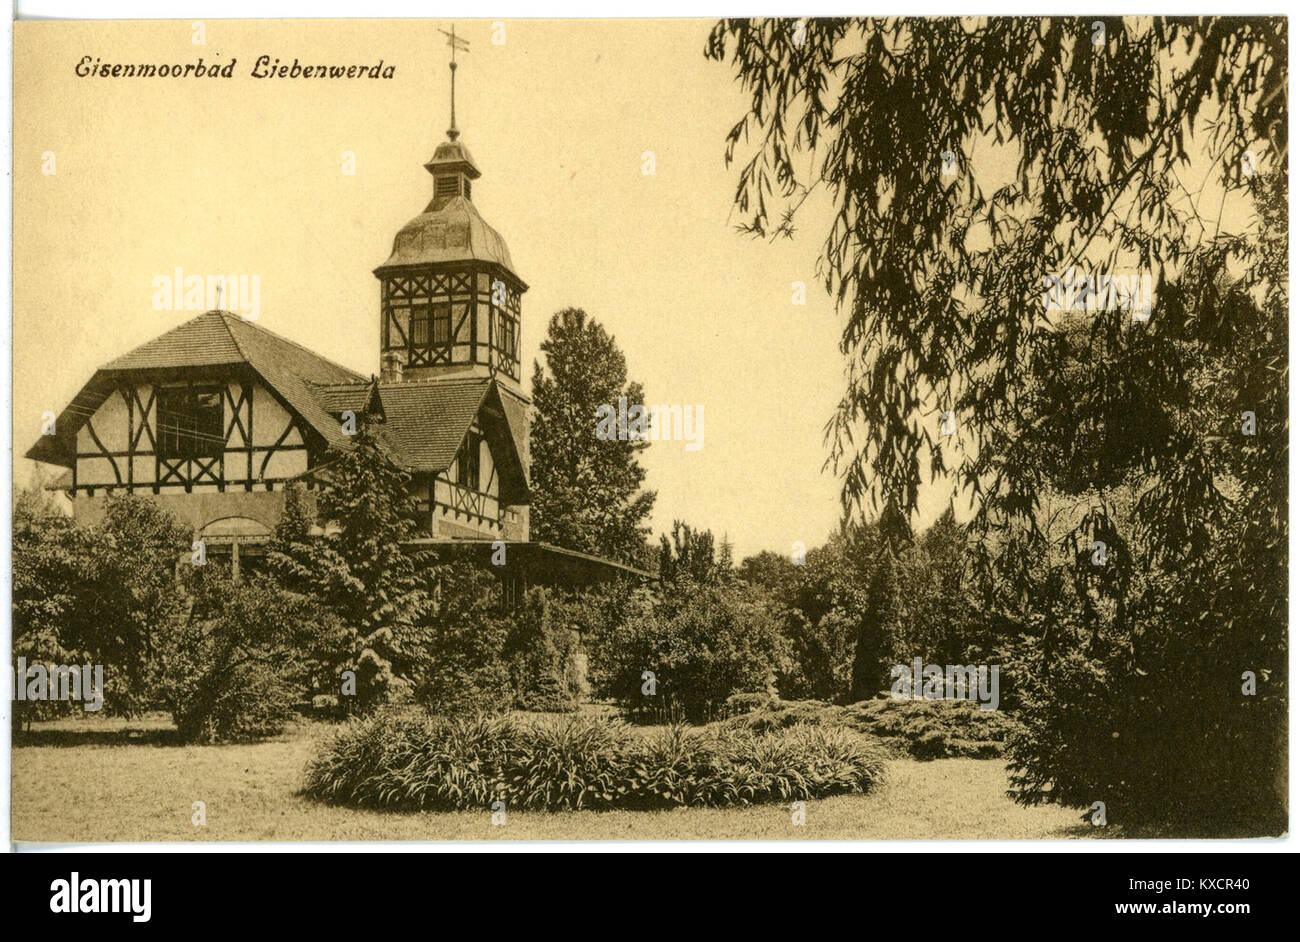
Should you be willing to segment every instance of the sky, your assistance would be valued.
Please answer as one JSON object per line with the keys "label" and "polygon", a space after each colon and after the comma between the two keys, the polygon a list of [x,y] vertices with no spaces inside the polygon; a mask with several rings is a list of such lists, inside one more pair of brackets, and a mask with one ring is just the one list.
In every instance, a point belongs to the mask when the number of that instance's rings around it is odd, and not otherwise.
{"label": "sky", "polygon": [[[174,273],[259,275],[261,325],[367,375],[378,370],[379,286],[371,271],[388,256],[396,231],[426,206],[432,181],[422,166],[448,128],[449,73],[442,21],[212,21],[199,32],[191,22],[17,23],[15,42],[14,413],[16,482],[29,481],[33,464],[20,457],[37,435],[43,411],[59,411],[98,367],[196,313],[154,309],[154,278]],[[843,388],[838,319],[814,271],[829,207],[806,204],[803,231],[793,241],[760,242],[738,233],[732,205],[737,173],[724,163],[724,135],[744,111],[746,98],[724,65],[703,57],[711,21],[466,21],[455,22],[471,51],[458,57],[457,123],[481,170],[472,198],[487,221],[503,235],[525,282],[522,349],[526,384],[550,315],[567,306],[581,307],[613,333],[650,402],[703,408],[703,447],[656,441],[642,456],[658,498],[651,523],[658,534],[679,518],[732,540],[737,558],[765,549],[788,553],[795,540],[816,546],[839,517],[838,482],[826,471],[823,429]],[[77,77],[74,67],[87,54],[103,63],[237,62],[231,80]],[[394,65],[391,80],[257,79],[249,74],[261,54],[289,63]],[[795,282],[806,284],[806,304],[794,304]],[[356,173],[341,172],[350,152]]]}

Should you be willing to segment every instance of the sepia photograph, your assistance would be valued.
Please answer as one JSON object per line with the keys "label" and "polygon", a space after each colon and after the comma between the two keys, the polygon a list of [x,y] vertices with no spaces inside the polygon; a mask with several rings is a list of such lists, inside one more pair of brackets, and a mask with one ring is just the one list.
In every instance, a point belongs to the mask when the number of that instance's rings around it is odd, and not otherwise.
{"label": "sepia photograph", "polygon": [[[1061,15],[667,18],[499,18],[464,6],[397,19],[17,19],[13,24],[9,773],[11,846],[37,850],[63,845],[740,842],[1020,842],[1023,849],[1094,842],[1289,842],[1289,337],[1288,26],[1286,16]],[[55,913],[104,911],[109,891],[68,872],[39,902]]]}

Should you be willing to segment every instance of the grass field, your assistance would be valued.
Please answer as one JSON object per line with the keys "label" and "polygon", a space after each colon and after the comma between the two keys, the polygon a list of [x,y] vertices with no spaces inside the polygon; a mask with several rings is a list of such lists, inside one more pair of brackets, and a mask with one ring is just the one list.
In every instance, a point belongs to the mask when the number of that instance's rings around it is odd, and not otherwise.
{"label": "grass field", "polygon": [[[732,809],[681,809],[658,812],[508,812],[504,826],[492,826],[490,811],[446,813],[386,813],[325,806],[299,796],[303,769],[329,726],[308,723],[275,740],[252,745],[198,747],[173,744],[165,716],[129,722],[85,718],[40,725],[13,749],[12,830],[14,840],[65,842],[114,841],[260,841],[523,840],[1075,838],[1097,836],[1073,811],[1053,807],[1021,808],[1005,797],[1007,779],[1001,760],[948,759],[925,762],[908,759],[891,760],[886,785],[873,795],[836,797],[807,803],[805,826],[794,826],[789,808],[777,805]],[[206,804],[206,826],[191,824],[195,800]]]}

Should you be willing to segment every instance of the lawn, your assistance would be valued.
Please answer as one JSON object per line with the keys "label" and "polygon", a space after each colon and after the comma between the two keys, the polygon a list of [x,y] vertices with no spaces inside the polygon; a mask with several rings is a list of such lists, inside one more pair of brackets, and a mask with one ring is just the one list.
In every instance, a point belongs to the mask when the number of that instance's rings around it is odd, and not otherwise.
{"label": "lawn", "polygon": [[[306,722],[281,738],[258,744],[208,747],[173,745],[165,716],[129,722],[85,718],[37,725],[31,738],[18,740],[12,752],[12,836],[21,841],[363,841],[412,840],[823,839],[1066,838],[1095,836],[1074,811],[1053,807],[1021,808],[1006,798],[1007,779],[1002,762],[994,759],[891,760],[886,784],[873,795],[836,797],[807,803],[805,826],[794,826],[789,807],[774,805],[734,809],[682,809],[654,812],[508,812],[504,826],[493,826],[489,808],[479,812],[397,814],[325,806],[298,796],[304,767],[330,726]],[[191,824],[195,800],[206,804],[206,826]]]}

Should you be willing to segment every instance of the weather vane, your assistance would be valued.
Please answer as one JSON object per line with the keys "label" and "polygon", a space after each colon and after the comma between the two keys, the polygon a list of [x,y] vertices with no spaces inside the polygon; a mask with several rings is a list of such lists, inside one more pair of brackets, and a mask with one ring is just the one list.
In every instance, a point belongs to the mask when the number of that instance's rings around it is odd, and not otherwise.
{"label": "weather vane", "polygon": [[459,133],[456,127],[455,112],[455,78],[457,65],[455,58],[456,51],[469,52],[469,42],[456,36],[454,24],[449,32],[440,28],[439,32],[448,37],[447,45],[451,48],[451,57],[449,66],[451,73],[451,125],[447,132],[449,140],[455,141]]}

